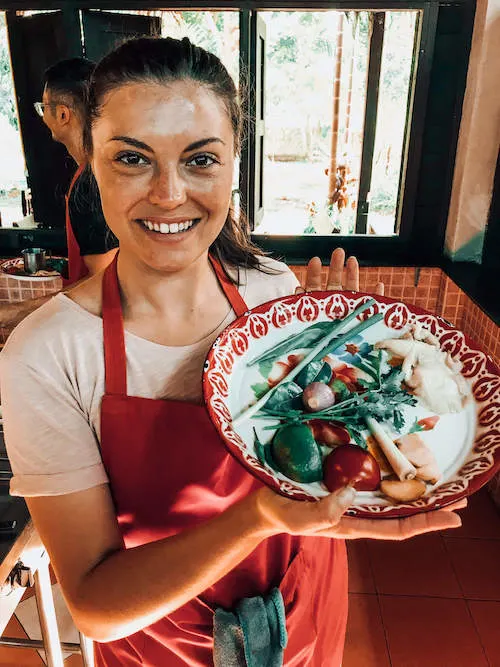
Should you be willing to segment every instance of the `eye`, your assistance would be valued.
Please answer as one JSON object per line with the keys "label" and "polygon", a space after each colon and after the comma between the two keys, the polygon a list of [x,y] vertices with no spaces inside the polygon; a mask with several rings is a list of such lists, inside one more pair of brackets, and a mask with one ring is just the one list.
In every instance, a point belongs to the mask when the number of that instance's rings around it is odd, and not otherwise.
{"label": "eye", "polygon": [[214,164],[218,163],[217,159],[212,155],[205,153],[201,154],[198,154],[192,157],[187,161],[186,165],[202,168],[206,168],[211,166]]}
{"label": "eye", "polygon": [[143,166],[149,164],[149,160],[142,155],[134,152],[127,151],[118,154],[115,159],[116,162],[123,164],[127,166]]}

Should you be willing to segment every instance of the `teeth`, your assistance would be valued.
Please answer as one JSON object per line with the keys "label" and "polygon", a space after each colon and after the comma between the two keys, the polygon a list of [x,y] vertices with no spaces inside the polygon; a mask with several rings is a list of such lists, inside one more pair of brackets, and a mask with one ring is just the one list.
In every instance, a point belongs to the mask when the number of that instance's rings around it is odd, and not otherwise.
{"label": "teeth", "polygon": [[147,229],[164,234],[172,233],[176,233],[187,230],[194,224],[195,220],[190,220],[185,222],[168,224],[166,223],[154,223],[148,220],[141,220],[142,223]]}

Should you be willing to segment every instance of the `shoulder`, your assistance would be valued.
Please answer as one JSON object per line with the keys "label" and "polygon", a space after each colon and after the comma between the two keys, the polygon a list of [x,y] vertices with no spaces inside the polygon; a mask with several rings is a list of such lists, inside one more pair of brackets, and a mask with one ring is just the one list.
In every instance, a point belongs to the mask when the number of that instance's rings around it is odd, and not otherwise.
{"label": "shoulder", "polygon": [[299,284],[297,278],[288,266],[284,263],[269,257],[262,257],[260,260],[260,269],[247,269],[244,273],[242,281],[244,284],[244,294],[247,305],[251,308],[270,300],[277,298],[294,294],[296,288]]}

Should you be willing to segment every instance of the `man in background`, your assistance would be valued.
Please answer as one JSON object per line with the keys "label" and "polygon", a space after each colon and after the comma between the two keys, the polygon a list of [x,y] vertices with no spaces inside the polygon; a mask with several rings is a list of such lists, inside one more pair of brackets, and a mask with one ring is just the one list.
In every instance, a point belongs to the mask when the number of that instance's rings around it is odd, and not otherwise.
{"label": "man in background", "polygon": [[[104,269],[114,257],[119,243],[107,225],[103,215],[97,185],[87,162],[83,144],[83,131],[85,119],[85,108],[88,85],[95,63],[83,58],[71,58],[60,62],[47,69],[44,75],[42,101],[34,104],[36,111],[50,131],[53,139],[64,145],[77,166],[70,188],[66,196],[66,228],[68,248],[68,278],[65,282],[66,288]],[[31,312],[48,300],[52,295],[15,303],[0,305],[0,327],[13,327]]]}
{"label": "man in background", "polygon": [[86,163],[86,157],[83,145],[83,131],[85,120],[85,110],[88,85],[95,63],[83,58],[71,58],[60,62],[48,69],[44,74],[42,102],[34,105],[37,111],[50,131],[53,139],[63,144],[77,164],[77,170],[67,197],[66,223],[68,242],[69,279],[72,284],[89,274],[96,273],[107,266],[113,257],[119,242],[107,226],[101,208],[98,190],[90,168]]}

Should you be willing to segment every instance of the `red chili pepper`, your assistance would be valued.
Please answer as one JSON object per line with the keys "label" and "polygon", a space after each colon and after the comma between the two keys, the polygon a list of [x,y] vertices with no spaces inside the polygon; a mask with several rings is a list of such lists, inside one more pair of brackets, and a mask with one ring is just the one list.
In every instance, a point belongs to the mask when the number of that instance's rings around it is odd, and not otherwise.
{"label": "red chili pepper", "polygon": [[423,431],[428,431],[433,429],[439,420],[441,418],[437,415],[432,416],[428,417],[418,420],[417,424],[421,427]]}

